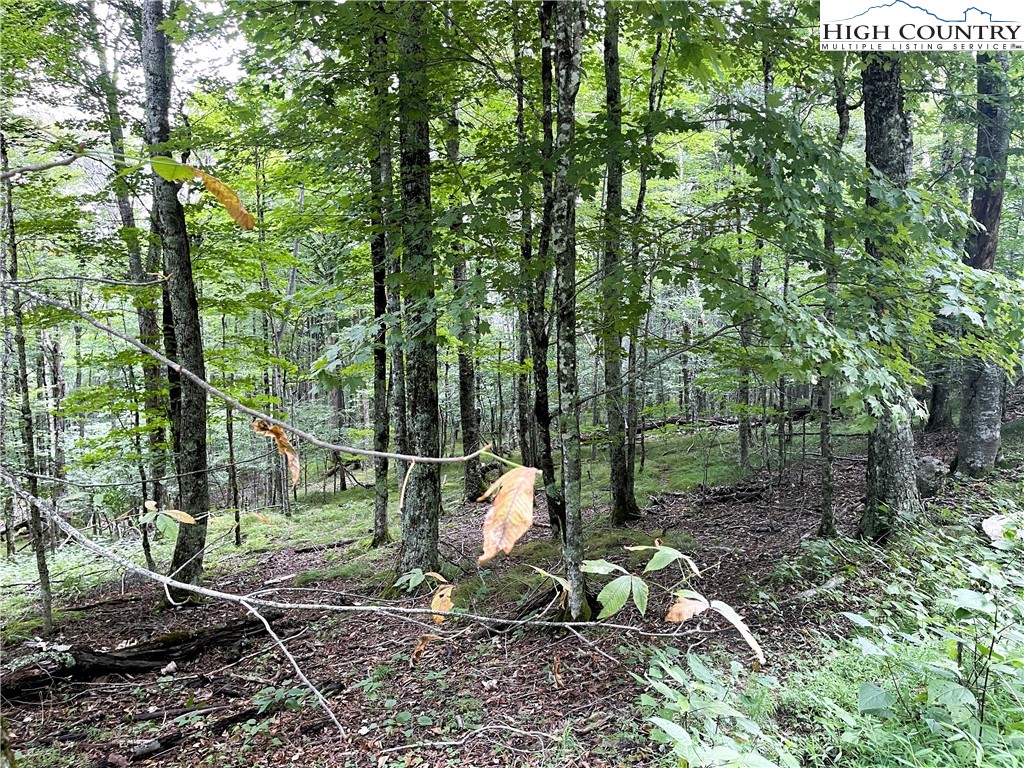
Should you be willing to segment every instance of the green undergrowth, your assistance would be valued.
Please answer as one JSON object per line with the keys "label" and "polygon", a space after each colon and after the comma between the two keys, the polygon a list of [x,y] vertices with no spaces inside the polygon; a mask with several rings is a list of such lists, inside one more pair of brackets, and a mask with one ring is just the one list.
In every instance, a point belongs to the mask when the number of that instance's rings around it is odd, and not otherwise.
{"label": "green undergrowth", "polygon": [[1011,467],[995,472],[983,482],[959,481],[943,503],[935,505],[882,549],[847,540],[806,542],[799,557],[777,569],[774,580],[816,586],[839,574],[848,580],[830,589],[828,605],[840,600],[846,612],[827,621],[815,647],[774,661],[763,674],[725,663],[712,664],[677,654],[657,657],[648,676],[644,702],[662,740],[688,768],[725,765],[878,768],[913,765],[922,768],[1021,768],[1024,764],[1024,544],[1013,537],[994,545],[979,530],[980,521],[993,513],[1020,517],[1024,503],[1024,473],[1020,469],[1020,445],[1011,440],[1006,451]]}

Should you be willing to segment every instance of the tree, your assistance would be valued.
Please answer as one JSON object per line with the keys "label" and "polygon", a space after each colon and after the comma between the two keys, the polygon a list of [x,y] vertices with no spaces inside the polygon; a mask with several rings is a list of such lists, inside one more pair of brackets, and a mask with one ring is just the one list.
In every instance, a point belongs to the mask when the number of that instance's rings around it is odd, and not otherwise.
{"label": "tree", "polygon": [[[178,424],[179,477],[178,482],[181,510],[195,520],[194,524],[180,525],[170,569],[177,579],[185,583],[198,584],[201,578],[209,509],[209,489],[207,471],[207,403],[205,390],[186,376],[180,383],[181,400]],[[166,283],[178,362],[188,370],[203,379],[206,375],[202,330],[184,211],[178,199],[176,184],[154,173],[154,215],[169,278]],[[167,37],[161,26],[165,19],[162,0],[146,0],[142,9],[142,52],[146,98],[146,139],[152,158],[167,152],[170,131],[168,118],[172,70]],[[183,599],[191,595],[174,595],[174,599]]]}
{"label": "tree", "polygon": [[[377,129],[370,140],[370,179],[372,187],[371,217],[373,228],[371,236],[371,252],[373,288],[373,313],[375,328],[373,343],[373,404],[374,450],[386,452],[389,446],[390,420],[388,403],[387,348],[387,278],[389,246],[395,246],[389,239],[387,226],[390,215],[392,193],[390,107],[387,98],[389,73],[388,60],[388,38],[384,26],[374,31],[369,58]],[[372,546],[381,546],[389,540],[388,523],[388,459],[382,455],[374,458],[374,522]],[[380,14],[382,5],[378,3],[376,10]]]}
{"label": "tree", "polygon": [[[1009,115],[1011,104],[1008,73],[1010,58],[1009,53],[981,51],[977,55],[978,111],[977,147],[974,168],[975,185],[971,205],[971,216],[980,225],[967,235],[965,262],[977,270],[992,271],[995,266],[1003,204],[1010,135]],[[1002,397],[1005,375],[999,364],[974,357],[965,363],[957,453],[955,464],[957,471],[977,477],[993,469],[999,456],[1001,439]]]}
{"label": "tree", "polygon": [[[405,298],[407,341],[407,385],[412,453],[435,458],[440,454],[437,348],[437,310],[435,302],[434,242],[431,200],[430,99],[425,42],[432,14],[426,4],[406,2],[400,9],[401,33],[399,38],[398,93],[400,161],[402,196],[403,282]],[[436,569],[438,557],[438,521],[440,509],[440,476],[437,464],[418,464],[411,469],[402,517],[402,545],[399,568],[403,573],[417,568],[428,570]]]}
{"label": "tree", "polygon": [[581,616],[585,600],[583,575],[580,570],[583,554],[579,401],[576,338],[576,189],[569,177],[575,132],[575,109],[582,71],[582,48],[585,8],[581,0],[557,3],[554,16],[554,76],[556,85],[557,127],[554,143],[555,168],[553,181],[551,225],[552,236],[551,247],[556,270],[553,300],[556,306],[557,337],[560,354],[558,362],[559,404],[558,428],[562,451],[562,474],[565,508],[565,527],[563,553],[569,585],[569,608],[573,618]]}
{"label": "tree", "polygon": [[[896,517],[915,515],[921,503],[916,483],[916,468],[910,406],[912,394],[900,388],[894,402],[884,404],[875,416],[875,425],[868,440],[867,497],[860,523],[861,536],[879,541],[888,535]],[[910,168],[911,135],[905,110],[901,60],[898,54],[864,54],[862,80],[864,107],[866,159],[869,169],[877,173],[895,190],[906,189]],[[867,257],[877,262],[883,259],[902,260],[896,242],[877,235],[866,243]],[[875,183],[872,179],[867,192],[866,205],[883,213],[893,206],[874,193]]]}
{"label": "tree", "polygon": [[622,377],[622,335],[620,330],[624,279],[621,251],[623,160],[621,81],[619,61],[619,8],[614,0],[605,0],[604,64],[606,87],[606,105],[608,125],[608,154],[605,198],[602,296],[604,367],[604,380],[606,391],[611,494],[612,498],[611,518],[613,522],[620,525],[640,517],[634,490],[634,475],[627,463],[625,406]]}

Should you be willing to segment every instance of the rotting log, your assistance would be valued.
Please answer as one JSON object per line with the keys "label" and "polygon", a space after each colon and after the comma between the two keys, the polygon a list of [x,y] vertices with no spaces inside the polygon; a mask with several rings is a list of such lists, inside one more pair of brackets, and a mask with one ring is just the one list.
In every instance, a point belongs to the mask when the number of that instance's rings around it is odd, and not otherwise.
{"label": "rotting log", "polygon": [[[172,661],[183,662],[197,657],[207,650],[249,637],[264,634],[264,624],[257,618],[247,616],[216,626],[189,631],[168,633],[124,649],[111,652],[81,648],[48,651],[34,655],[33,659],[0,677],[0,689],[3,699],[11,700],[44,690],[61,679],[81,681],[90,680],[105,674],[143,674],[159,670]],[[280,614],[265,615],[268,621],[280,618]]]}

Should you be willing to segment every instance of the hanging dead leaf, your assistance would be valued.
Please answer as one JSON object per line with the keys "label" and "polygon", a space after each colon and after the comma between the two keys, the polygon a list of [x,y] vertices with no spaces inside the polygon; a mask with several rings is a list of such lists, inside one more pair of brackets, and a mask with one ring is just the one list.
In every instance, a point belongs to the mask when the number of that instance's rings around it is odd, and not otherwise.
{"label": "hanging dead leaf", "polygon": [[194,517],[182,511],[174,509],[164,509],[162,513],[181,523],[194,525],[197,521]]}
{"label": "hanging dead leaf", "polygon": [[246,210],[237,193],[230,187],[213,176],[197,169],[193,169],[196,175],[203,183],[208,192],[214,195],[240,227],[246,230],[252,230],[255,225],[255,220],[252,214]]}
{"label": "hanging dead leaf", "polygon": [[[443,584],[437,588],[431,602],[431,609],[437,611],[450,612],[454,606],[451,596],[453,585],[447,584]],[[447,618],[443,615],[434,615],[434,620],[435,624],[440,624]]]}
{"label": "hanging dead leaf", "polygon": [[189,165],[183,164],[169,157],[161,156],[154,156],[149,160],[153,171],[168,181],[188,181],[196,178],[200,180],[204,186],[223,206],[240,227],[247,230],[252,230],[255,225],[255,219],[245,208],[236,192],[226,184],[215,177]]}
{"label": "hanging dead leaf", "polygon": [[434,571],[425,572],[424,576],[432,578],[436,581],[442,584],[447,584],[448,580],[442,575]]}
{"label": "hanging dead leaf", "polygon": [[151,512],[156,512],[158,508],[157,503],[153,500],[145,500],[144,505],[145,509]]}
{"label": "hanging dead leaf", "polygon": [[483,526],[483,554],[479,557],[478,562],[485,563],[494,557],[499,551],[510,553],[516,541],[533,525],[533,497],[536,478],[541,471],[530,467],[516,467],[505,473],[492,484],[477,501],[494,498],[485,518]]}
{"label": "hanging dead leaf", "polygon": [[272,437],[275,441],[279,453],[287,456],[289,469],[292,479],[292,486],[298,485],[300,475],[300,467],[297,452],[291,444],[287,436],[282,428],[271,424],[265,420],[257,418],[252,423],[253,430],[257,434]]}
{"label": "hanging dead leaf", "polygon": [[740,616],[731,606],[721,601],[715,600],[710,601],[710,607],[728,620],[737,630],[753,652],[758,663],[763,667],[766,663],[766,658],[763,650],[752,633],[749,628]]}
{"label": "hanging dead leaf", "polygon": [[420,660],[428,644],[432,641],[441,639],[440,635],[428,634],[420,637],[415,648],[410,656],[409,665],[413,666]]}
{"label": "hanging dead leaf", "polygon": [[665,618],[665,622],[670,622],[679,623],[687,621],[708,609],[709,605],[706,600],[683,596],[678,596],[675,603],[671,606]]}

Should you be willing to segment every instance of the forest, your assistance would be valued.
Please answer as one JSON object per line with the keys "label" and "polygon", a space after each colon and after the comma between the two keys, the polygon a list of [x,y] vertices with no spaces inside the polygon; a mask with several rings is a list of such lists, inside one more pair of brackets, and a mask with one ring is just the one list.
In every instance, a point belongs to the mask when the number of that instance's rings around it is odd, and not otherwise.
{"label": "forest", "polygon": [[792,0],[0,0],[0,766],[35,768],[157,766],[527,766],[1024,768],[1024,149],[1024,60],[1011,44],[939,50],[834,50],[818,40],[825,4]]}

